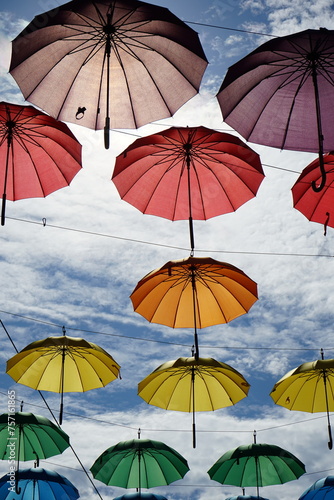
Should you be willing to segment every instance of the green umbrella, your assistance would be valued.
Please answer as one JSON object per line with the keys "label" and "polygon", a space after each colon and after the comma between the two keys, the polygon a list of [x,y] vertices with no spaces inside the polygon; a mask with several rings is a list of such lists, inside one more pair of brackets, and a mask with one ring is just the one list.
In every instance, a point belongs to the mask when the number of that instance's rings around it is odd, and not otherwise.
{"label": "green umbrella", "polygon": [[61,453],[70,446],[69,442],[69,438],[67,434],[45,417],[25,412],[13,412],[0,415],[0,460],[17,461],[16,471],[19,471],[19,461],[23,461],[44,459]]}
{"label": "green umbrella", "polygon": [[97,459],[90,470],[95,478],[108,485],[118,486],[126,488],[147,488],[166,485],[183,478],[189,469],[187,462],[177,451],[161,442],[147,439],[134,439],[132,440],[120,442],[104,451]]}
{"label": "green umbrella", "polygon": [[62,453],[69,445],[69,437],[62,429],[58,427],[45,417],[25,412],[18,412],[14,413],[5,413],[0,416],[0,460],[7,460],[11,457],[15,460],[20,460],[25,461],[29,460],[44,459]]}
{"label": "green umbrella", "polygon": [[249,445],[243,445],[228,451],[218,459],[218,461],[209,469],[208,473],[211,478],[219,483],[244,487],[249,486],[256,486],[258,495],[260,486],[265,486],[285,483],[296,479],[306,472],[304,464],[291,453],[275,445],[269,444],[260,444],[254,443]]}

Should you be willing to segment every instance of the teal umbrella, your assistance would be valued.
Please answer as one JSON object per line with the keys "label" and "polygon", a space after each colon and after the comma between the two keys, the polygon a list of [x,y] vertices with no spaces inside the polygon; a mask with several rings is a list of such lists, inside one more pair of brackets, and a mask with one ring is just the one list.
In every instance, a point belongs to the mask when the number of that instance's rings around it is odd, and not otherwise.
{"label": "teal umbrella", "polygon": [[132,440],[120,442],[104,451],[97,459],[90,469],[95,478],[108,485],[118,486],[128,488],[147,488],[166,485],[183,478],[189,469],[186,459],[180,455],[177,451],[161,442],[147,439],[134,439]]}
{"label": "teal umbrella", "polygon": [[219,458],[217,462],[209,469],[208,474],[214,480],[223,484],[233,485],[242,487],[253,486],[257,487],[257,493],[259,496],[259,487],[271,485],[282,484],[296,479],[306,472],[304,464],[290,452],[272,444],[257,444],[255,441],[253,444],[240,446],[227,452]]}
{"label": "teal umbrella", "polygon": [[15,491],[15,486],[11,484],[16,482],[11,480],[8,474],[0,478],[0,498],[3,500],[77,500],[80,496],[78,491],[72,483],[68,479],[54,471],[48,470],[41,468],[31,468],[19,471],[18,476],[18,483],[20,490],[19,495]]}

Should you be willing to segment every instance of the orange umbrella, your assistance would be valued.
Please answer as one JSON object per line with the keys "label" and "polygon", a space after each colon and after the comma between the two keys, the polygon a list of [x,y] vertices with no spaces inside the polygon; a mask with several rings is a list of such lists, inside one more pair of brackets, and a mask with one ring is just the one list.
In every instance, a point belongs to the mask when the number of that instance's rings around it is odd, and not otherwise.
{"label": "orange umbrella", "polygon": [[197,336],[196,329],[229,322],[238,317],[248,312],[251,307],[257,299],[257,284],[247,276],[244,272],[233,265],[215,260],[209,257],[190,257],[185,259],[167,262],[164,266],[151,272],[139,281],[130,297],[135,311],[151,322],[161,324],[175,328],[195,328],[196,355],[198,355]]}

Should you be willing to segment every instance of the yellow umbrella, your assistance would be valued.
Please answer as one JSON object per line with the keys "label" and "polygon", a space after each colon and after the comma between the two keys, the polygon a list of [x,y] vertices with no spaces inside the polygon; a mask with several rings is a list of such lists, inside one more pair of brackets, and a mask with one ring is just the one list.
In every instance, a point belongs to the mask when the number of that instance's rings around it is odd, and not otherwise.
{"label": "yellow umbrella", "polygon": [[229,365],[211,358],[191,357],[182,357],[162,364],[138,384],[138,395],[150,404],[164,409],[193,413],[193,445],[195,448],[195,411],[213,411],[217,409],[230,406],[235,404],[247,396],[250,386],[241,373]]}
{"label": "yellow umbrella", "polygon": [[33,342],[7,361],[7,367],[6,372],[17,382],[35,389],[61,393],[60,418],[60,424],[62,423],[63,405],[63,392],[83,392],[93,389],[103,387],[118,377],[120,368],[111,355],[107,353],[104,349],[93,343],[80,338],[66,336],[64,331],[63,336],[51,337]]}
{"label": "yellow umbrella", "polygon": [[195,328],[196,355],[198,355],[197,334],[196,329],[229,322],[238,317],[248,312],[251,307],[257,299],[257,284],[252,280],[241,270],[230,264],[218,261],[208,257],[197,258],[192,256],[186,259],[170,261],[160,268],[153,271],[140,280],[130,297],[135,311],[151,322],[165,325],[175,328]]}
{"label": "yellow umbrella", "polygon": [[327,414],[329,439],[328,446],[331,450],[333,445],[329,415],[329,411],[334,411],[334,359],[324,359],[323,351],[321,348],[321,355],[322,359],[304,363],[292,370],[282,377],[274,386],[270,394],[275,403],[290,410],[301,411],[313,413],[318,412],[326,412]]}

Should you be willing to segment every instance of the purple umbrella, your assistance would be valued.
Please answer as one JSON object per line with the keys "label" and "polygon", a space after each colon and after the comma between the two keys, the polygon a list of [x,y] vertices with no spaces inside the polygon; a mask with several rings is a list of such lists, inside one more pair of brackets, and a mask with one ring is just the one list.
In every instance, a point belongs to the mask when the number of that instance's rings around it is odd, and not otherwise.
{"label": "purple umbrella", "polygon": [[252,142],[282,149],[312,152],[319,152],[319,166],[322,174],[320,184],[312,183],[313,189],[319,192],[325,186],[326,174],[323,163],[323,153],[334,149],[334,130],[333,123],[334,101],[334,31],[321,28],[317,30],[308,30],[283,37],[277,37],[265,43],[229,68],[217,96],[225,122],[235,129],[246,139]]}

